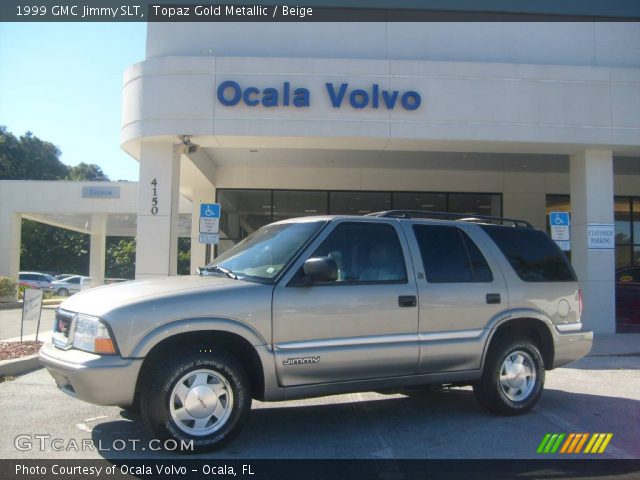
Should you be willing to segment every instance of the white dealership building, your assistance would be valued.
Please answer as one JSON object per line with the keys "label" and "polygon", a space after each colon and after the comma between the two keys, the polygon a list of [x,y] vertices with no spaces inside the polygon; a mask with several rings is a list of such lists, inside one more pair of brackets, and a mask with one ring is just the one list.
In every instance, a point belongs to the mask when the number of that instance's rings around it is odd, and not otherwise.
{"label": "white dealership building", "polygon": [[[487,23],[149,23],[145,60],[128,68],[123,80],[122,148],[140,162],[140,179],[135,200],[137,239],[136,277],[175,275],[181,196],[191,201],[192,268],[205,262],[205,246],[198,243],[199,204],[217,201],[222,207],[219,252],[226,249],[260,226],[281,218],[325,213],[360,214],[389,209],[422,209],[512,217],[527,220],[538,228],[548,229],[550,211],[571,211],[570,257],[584,289],[586,327],[602,332],[614,332],[614,268],[640,262],[640,23],[581,22]],[[15,228],[15,211],[4,214],[0,241],[2,274],[16,274],[15,237],[3,230]],[[106,198],[92,201],[99,204],[118,201]],[[598,244],[595,235],[607,238]]]}

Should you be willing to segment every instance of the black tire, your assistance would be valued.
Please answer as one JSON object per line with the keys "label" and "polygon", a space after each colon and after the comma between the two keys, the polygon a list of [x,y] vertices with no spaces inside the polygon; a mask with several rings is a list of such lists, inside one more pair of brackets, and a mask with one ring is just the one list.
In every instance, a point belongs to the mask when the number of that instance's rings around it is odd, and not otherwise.
{"label": "black tire", "polygon": [[69,296],[69,290],[65,288],[62,288],[58,290],[57,294],[58,296],[62,296],[66,297]]}
{"label": "black tire", "polygon": [[[545,377],[544,363],[538,347],[533,341],[526,337],[504,336],[493,341],[487,356],[481,380],[473,386],[475,395],[480,404],[492,413],[509,416],[524,414],[534,408],[542,394]],[[511,378],[505,377],[503,383],[500,376],[505,373],[511,373]],[[522,365],[521,372],[516,364],[522,359]],[[529,371],[534,372],[534,376],[527,376]],[[509,364],[510,372],[506,371]],[[510,362],[506,363],[508,358]]]}
{"label": "black tire", "polygon": [[[173,439],[179,443],[192,441],[193,449],[175,451],[181,453],[191,453],[219,449],[234,439],[240,431],[250,413],[252,399],[250,383],[245,372],[240,363],[227,353],[219,350],[192,347],[194,352],[155,365],[144,383],[140,397],[140,412],[145,424],[157,439]],[[190,404],[194,415],[203,415],[198,421],[209,421],[209,426],[198,427],[195,419],[183,421],[176,420],[177,412],[192,414],[187,408]],[[188,392],[182,406],[179,398],[180,382]],[[208,413],[214,405],[218,411],[218,406],[226,412],[218,418],[214,412]],[[196,384],[194,377],[201,379],[203,375],[207,376],[207,382]],[[221,388],[225,393],[217,396],[210,387]]]}

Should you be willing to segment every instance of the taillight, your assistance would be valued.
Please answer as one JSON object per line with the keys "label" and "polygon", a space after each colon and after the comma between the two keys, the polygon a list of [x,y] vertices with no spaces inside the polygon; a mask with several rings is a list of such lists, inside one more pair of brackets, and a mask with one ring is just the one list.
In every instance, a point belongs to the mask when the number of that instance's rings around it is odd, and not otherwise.
{"label": "taillight", "polygon": [[578,318],[581,319],[583,308],[583,293],[581,289],[578,289]]}

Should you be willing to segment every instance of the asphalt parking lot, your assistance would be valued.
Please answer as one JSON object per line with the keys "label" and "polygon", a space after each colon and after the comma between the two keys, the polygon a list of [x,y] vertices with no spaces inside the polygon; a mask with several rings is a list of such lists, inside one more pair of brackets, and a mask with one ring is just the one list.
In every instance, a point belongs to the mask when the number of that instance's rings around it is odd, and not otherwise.
{"label": "asphalt parking lot", "polygon": [[[640,354],[626,353],[618,356],[590,356],[565,368],[548,372],[545,392],[539,406],[527,415],[509,418],[490,415],[479,406],[468,387],[433,393],[384,395],[370,392],[279,403],[254,402],[251,418],[242,434],[222,451],[205,455],[208,459],[304,458],[423,459],[540,458],[536,451],[545,433],[613,433],[613,438],[601,458],[640,458]],[[0,423],[3,431],[0,437],[0,458],[151,458],[158,459],[175,458],[176,454],[148,450],[148,437],[139,418],[114,407],[99,407],[75,400],[58,391],[48,373],[42,369],[0,384]],[[71,446],[90,439],[102,450],[77,451]],[[21,435],[29,437],[32,449],[22,450],[16,447],[16,437]],[[545,458],[560,458],[560,455],[546,455]],[[58,452],[51,445],[55,438]],[[586,453],[573,457],[587,458]],[[33,435],[44,436],[42,441]]]}

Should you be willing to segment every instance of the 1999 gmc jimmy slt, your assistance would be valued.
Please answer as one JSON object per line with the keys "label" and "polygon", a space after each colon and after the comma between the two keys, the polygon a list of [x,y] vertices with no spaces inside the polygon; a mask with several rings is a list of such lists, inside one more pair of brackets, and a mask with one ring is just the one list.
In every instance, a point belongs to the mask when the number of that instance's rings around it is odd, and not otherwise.
{"label": "1999 gmc jimmy slt", "polygon": [[570,263],[546,234],[519,220],[406,211],[390,211],[363,216],[329,216],[292,219],[264,226],[202,269],[199,276],[158,278],[107,286],[82,292],[65,301],[57,311],[53,339],[43,346],[39,357],[64,392],[91,403],[139,409],[146,425],[157,438],[192,441],[196,450],[210,450],[227,444],[239,431],[250,413],[252,399],[275,401],[357,391],[383,390],[434,384],[472,385],[478,401],[492,412],[505,415],[523,414],[533,408],[541,397],[546,371],[584,357],[591,348],[593,333],[581,330],[582,295]]}

